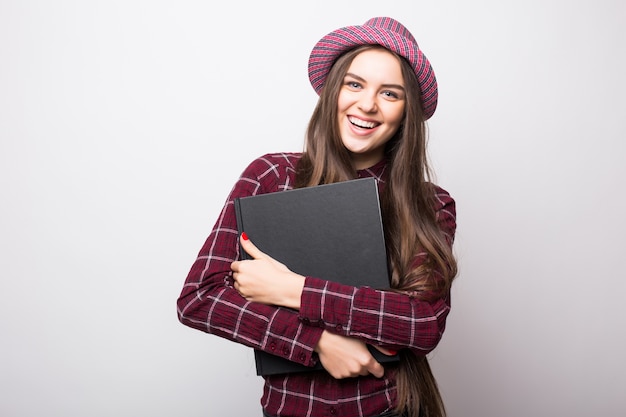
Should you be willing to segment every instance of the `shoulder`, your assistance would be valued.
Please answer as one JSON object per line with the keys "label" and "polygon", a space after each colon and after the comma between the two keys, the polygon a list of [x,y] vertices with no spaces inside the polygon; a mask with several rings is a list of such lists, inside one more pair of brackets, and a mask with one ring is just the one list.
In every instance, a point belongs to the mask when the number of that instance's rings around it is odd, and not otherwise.
{"label": "shoulder", "polygon": [[456,207],[456,203],[455,201],[448,191],[437,185],[433,184],[433,190],[434,196],[433,201],[437,222],[445,235],[447,240],[450,244],[453,242],[457,226],[456,217],[457,219]]}
{"label": "shoulder", "polygon": [[281,153],[268,153],[258,157],[251,161],[245,170],[246,173],[253,175],[258,179],[260,179],[266,176],[278,176],[287,171],[295,171],[298,162],[301,156],[301,153],[291,152],[283,152]]}
{"label": "shoulder", "polygon": [[281,152],[279,153],[267,153],[256,158],[249,163],[242,174],[242,179],[254,182],[259,187],[256,193],[262,193],[288,189],[290,188],[294,178],[298,161],[299,161],[302,153],[294,152]]}
{"label": "shoulder", "polygon": [[439,186],[435,184],[432,184],[434,197],[434,201],[436,212],[447,207],[455,208],[455,201],[448,191]]}
{"label": "shoulder", "polygon": [[298,152],[282,152],[278,153],[267,153],[257,158],[253,161],[260,164],[264,164],[269,167],[282,168],[290,168],[295,169],[296,166],[301,157],[302,154]]}

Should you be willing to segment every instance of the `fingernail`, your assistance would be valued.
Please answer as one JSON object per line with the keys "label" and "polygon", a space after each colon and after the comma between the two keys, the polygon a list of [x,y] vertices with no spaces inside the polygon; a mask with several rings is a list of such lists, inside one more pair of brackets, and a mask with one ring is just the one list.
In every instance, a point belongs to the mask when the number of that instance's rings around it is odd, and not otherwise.
{"label": "fingernail", "polygon": [[397,353],[397,351],[396,350],[388,349],[388,351],[391,356],[395,356]]}
{"label": "fingernail", "polygon": [[249,240],[249,239],[246,233],[244,232],[242,232],[241,237],[244,239],[242,240],[247,240],[245,241]]}

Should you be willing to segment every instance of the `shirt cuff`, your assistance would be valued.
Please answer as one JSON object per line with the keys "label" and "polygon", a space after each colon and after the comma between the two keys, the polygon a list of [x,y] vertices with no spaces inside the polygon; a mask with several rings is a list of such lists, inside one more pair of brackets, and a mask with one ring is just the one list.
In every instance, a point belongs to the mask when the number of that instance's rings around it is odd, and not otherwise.
{"label": "shirt cuff", "polygon": [[350,314],[355,289],[351,286],[347,286],[342,284],[313,277],[306,277],[301,299],[301,303],[299,311],[299,318],[304,324],[324,328],[332,327],[334,332],[340,334],[345,333]]}
{"label": "shirt cuff", "polygon": [[300,320],[306,325],[323,327],[322,312],[322,299],[325,288],[326,281],[317,278],[306,276],[301,298],[299,313]]}

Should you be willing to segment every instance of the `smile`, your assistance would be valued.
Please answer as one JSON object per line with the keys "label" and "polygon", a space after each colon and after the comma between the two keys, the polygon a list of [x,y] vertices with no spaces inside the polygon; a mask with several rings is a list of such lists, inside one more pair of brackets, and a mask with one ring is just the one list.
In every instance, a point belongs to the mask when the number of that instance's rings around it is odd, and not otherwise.
{"label": "smile", "polygon": [[367,129],[371,129],[379,125],[379,123],[366,121],[357,118],[353,116],[349,116],[348,119],[349,120],[351,124],[358,127]]}

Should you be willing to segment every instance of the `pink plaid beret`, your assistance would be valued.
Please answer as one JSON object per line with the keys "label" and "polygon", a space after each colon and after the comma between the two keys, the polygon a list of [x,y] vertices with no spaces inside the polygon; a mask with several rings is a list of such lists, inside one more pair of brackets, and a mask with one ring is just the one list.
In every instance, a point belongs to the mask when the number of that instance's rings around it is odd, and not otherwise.
{"label": "pink plaid beret", "polygon": [[361,45],[370,44],[380,45],[392,51],[405,58],[411,65],[417,77],[420,87],[422,98],[422,107],[426,120],[434,114],[437,105],[438,91],[436,78],[431,64],[419,48],[417,43],[412,34],[398,21],[389,17],[376,17],[369,20],[360,26],[349,26],[338,29],[324,36],[314,47],[310,55],[308,66],[310,83],[319,95],[330,69],[338,57],[345,52]]}

